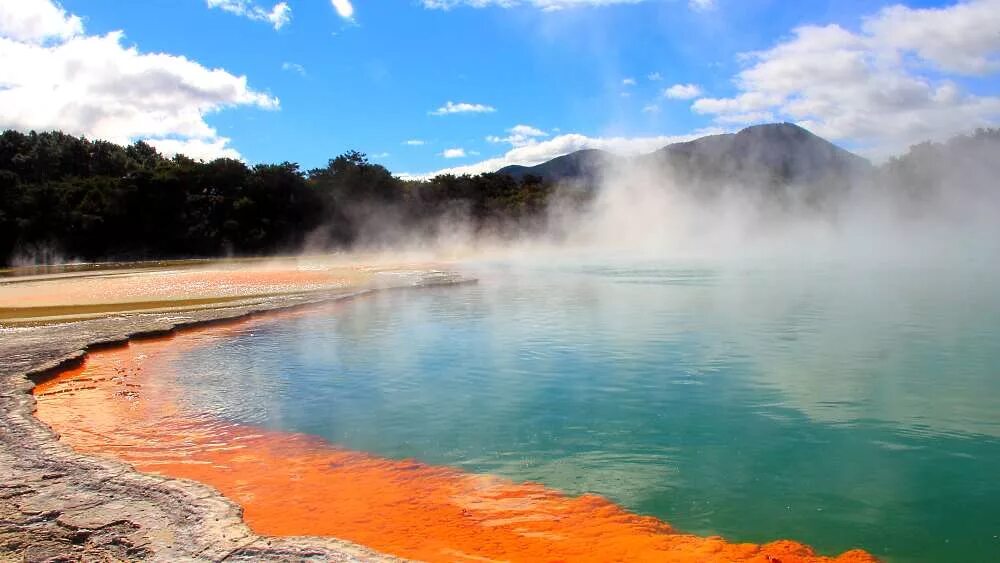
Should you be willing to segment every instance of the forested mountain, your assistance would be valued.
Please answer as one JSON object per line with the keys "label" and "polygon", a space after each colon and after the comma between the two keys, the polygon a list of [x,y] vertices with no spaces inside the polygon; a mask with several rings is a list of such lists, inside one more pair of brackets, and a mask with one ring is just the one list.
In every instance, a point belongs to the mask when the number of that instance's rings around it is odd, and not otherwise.
{"label": "forested mountain", "polygon": [[957,136],[944,143],[925,142],[912,146],[906,154],[891,158],[877,170],[877,183],[894,193],[903,195],[915,202],[933,203],[934,199],[948,193],[959,192],[965,197],[978,199],[981,207],[1000,203],[1000,129],[980,129],[969,135]]}
{"label": "forested mountain", "polygon": [[596,149],[585,149],[561,156],[534,166],[524,166],[514,165],[501,168],[497,173],[506,174],[518,179],[531,175],[553,182],[572,180],[579,180],[590,187],[597,182],[603,172],[622,162],[623,158],[608,152]]}
{"label": "forested mountain", "polygon": [[355,151],[331,159],[326,167],[304,171],[295,163],[249,165],[226,158],[203,163],[180,155],[167,159],[146,143],[121,146],[62,134],[8,131],[0,134],[0,261],[7,263],[68,258],[92,260],[263,254],[300,251],[304,246],[318,250],[377,244],[393,245],[434,238],[459,228],[471,235],[514,236],[544,228],[549,205],[558,191],[560,203],[584,207],[593,191],[579,189],[580,182],[594,186],[600,173],[625,174],[632,168],[652,166],[662,175],[651,178],[685,188],[709,191],[720,185],[785,189],[800,183],[827,196],[852,183],[881,186],[914,201],[931,201],[944,190],[959,189],[997,199],[996,178],[1000,177],[1000,129],[984,130],[943,143],[923,143],[878,168],[797,126],[784,124],[753,127],[732,135],[720,135],[672,145],[640,158],[625,159],[600,151],[579,151],[534,167],[507,168],[498,173],[469,176],[442,175],[426,181],[404,181]]}

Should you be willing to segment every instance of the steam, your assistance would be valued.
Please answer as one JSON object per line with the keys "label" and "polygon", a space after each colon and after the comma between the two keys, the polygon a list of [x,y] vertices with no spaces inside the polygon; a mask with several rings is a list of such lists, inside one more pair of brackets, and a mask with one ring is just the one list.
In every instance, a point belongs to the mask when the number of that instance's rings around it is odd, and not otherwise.
{"label": "steam", "polygon": [[[736,158],[725,152],[710,166],[685,167],[667,159],[650,156],[598,160],[594,177],[586,181],[566,181],[556,187],[543,214],[513,219],[474,220],[469,204],[455,199],[431,219],[413,222],[402,205],[382,202],[363,203],[349,210],[350,222],[335,216],[305,239],[303,247],[288,249],[292,255],[307,256],[329,253],[338,229],[355,229],[351,254],[370,263],[503,260],[508,262],[638,260],[776,261],[801,265],[838,262],[847,264],[1000,265],[1000,192],[995,179],[1000,176],[1000,131],[980,131],[974,136],[957,138],[949,143],[916,145],[906,156],[874,167],[851,164],[843,174],[830,174],[820,155],[808,151],[791,155],[767,142],[753,143],[751,152]],[[12,264],[22,266],[67,263],[67,257],[53,245],[38,244],[17,249]],[[773,182],[774,169],[793,169],[792,181]]]}
{"label": "steam", "polygon": [[36,243],[23,245],[17,248],[9,260],[12,267],[17,268],[28,268],[38,266],[48,266],[68,264],[79,262],[79,260],[67,257],[60,247],[55,242],[49,242],[45,243]]}
{"label": "steam", "polygon": [[1000,141],[995,134],[980,142],[955,142],[940,146],[934,158],[916,152],[916,157],[875,167],[858,167],[842,175],[804,173],[788,184],[769,182],[759,163],[778,163],[782,156],[763,143],[745,164],[729,162],[722,174],[694,174],[664,161],[645,157],[610,161],[599,170],[593,187],[569,181],[558,187],[544,216],[529,223],[495,224],[477,229],[467,210],[458,206],[417,232],[400,228],[400,221],[391,209],[369,209],[356,248],[369,253],[397,254],[411,259],[460,260],[472,258],[523,260],[544,260],[577,257],[653,260],[693,259],[730,261],[773,260],[802,265],[836,262],[876,265],[899,262],[923,264],[996,263],[1000,255],[1000,190],[996,186]]}
{"label": "steam", "polygon": [[1000,206],[994,194],[986,193],[987,179],[982,177],[943,187],[924,201],[917,201],[907,193],[896,193],[876,175],[853,177],[847,189],[831,195],[836,188],[826,185],[790,185],[786,192],[777,195],[737,181],[709,187],[713,193],[705,196],[705,186],[694,187],[679,182],[671,171],[640,166],[618,166],[603,173],[601,187],[592,207],[575,219],[575,224],[569,228],[574,243],[612,253],[646,259],[693,258],[716,259],[767,258],[808,261],[832,259],[867,260],[914,259],[931,255],[996,253]]}

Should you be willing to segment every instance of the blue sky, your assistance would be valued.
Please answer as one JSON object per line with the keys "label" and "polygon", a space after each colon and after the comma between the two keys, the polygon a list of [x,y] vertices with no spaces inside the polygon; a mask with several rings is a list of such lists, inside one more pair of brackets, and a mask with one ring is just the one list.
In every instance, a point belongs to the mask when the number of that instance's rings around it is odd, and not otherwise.
{"label": "blue sky", "polygon": [[[514,162],[532,163],[586,146],[638,153],[675,140],[771,120],[796,121],[846,146],[878,158],[925,138],[942,138],[1000,118],[1000,32],[1000,4],[995,0],[896,3],[875,1],[681,0],[445,0],[437,0],[286,0],[62,0],[20,0],[0,8],[0,60],[33,60],[32,68],[53,66],[49,76],[64,73],[62,84],[76,81],[73,43],[123,33],[105,41],[86,62],[90,84],[80,86],[76,98],[94,99],[86,113],[118,112],[84,121],[72,115],[74,103],[58,99],[60,85],[35,76],[31,69],[0,70],[0,101],[22,106],[17,112],[0,110],[0,127],[56,128],[116,140],[153,139],[164,152],[180,147],[203,156],[236,155],[250,163],[292,160],[309,169],[346,150],[359,149],[396,172],[425,173],[453,167],[474,172]],[[63,111],[23,108],[50,96]],[[489,110],[433,114],[450,101],[459,108]],[[170,112],[189,117],[172,126]],[[143,114],[158,116],[155,123],[143,123]]]}

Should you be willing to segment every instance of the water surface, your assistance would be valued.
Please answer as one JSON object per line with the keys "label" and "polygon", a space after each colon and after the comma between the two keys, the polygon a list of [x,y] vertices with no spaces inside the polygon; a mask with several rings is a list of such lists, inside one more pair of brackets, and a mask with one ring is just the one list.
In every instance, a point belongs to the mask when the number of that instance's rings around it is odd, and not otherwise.
{"label": "water surface", "polygon": [[908,265],[858,268],[641,263],[564,266],[492,264],[477,268],[478,285],[384,292],[347,303],[331,311],[260,324],[172,359],[186,408],[241,423],[319,436],[347,448],[540,483],[571,493],[598,493],[636,512],[662,518],[683,531],[757,543],[790,536],[829,554],[860,547],[893,561],[996,560],[1000,554],[1000,350],[1000,298],[993,288],[998,279],[990,268],[935,269]]}

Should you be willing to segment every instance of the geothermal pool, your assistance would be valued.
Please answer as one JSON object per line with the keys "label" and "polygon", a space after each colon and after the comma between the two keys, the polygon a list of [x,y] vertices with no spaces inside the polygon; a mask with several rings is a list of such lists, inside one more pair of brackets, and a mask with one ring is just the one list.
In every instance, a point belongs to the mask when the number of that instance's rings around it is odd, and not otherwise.
{"label": "geothermal pool", "polygon": [[[614,558],[664,560],[664,552],[689,561],[765,557],[755,546],[788,537],[831,557],[857,547],[890,561],[998,560],[1000,553],[1000,300],[992,267],[940,268],[893,266],[798,268],[789,265],[603,262],[601,266],[496,263],[470,267],[480,284],[380,292],[331,305],[277,314],[96,352],[82,365],[37,388],[39,415],[79,450],[120,457],[142,470],[205,481],[243,505],[249,525],[262,534],[333,534],[402,556],[435,560]],[[807,551],[799,543],[780,542],[764,548],[786,563]]]}

